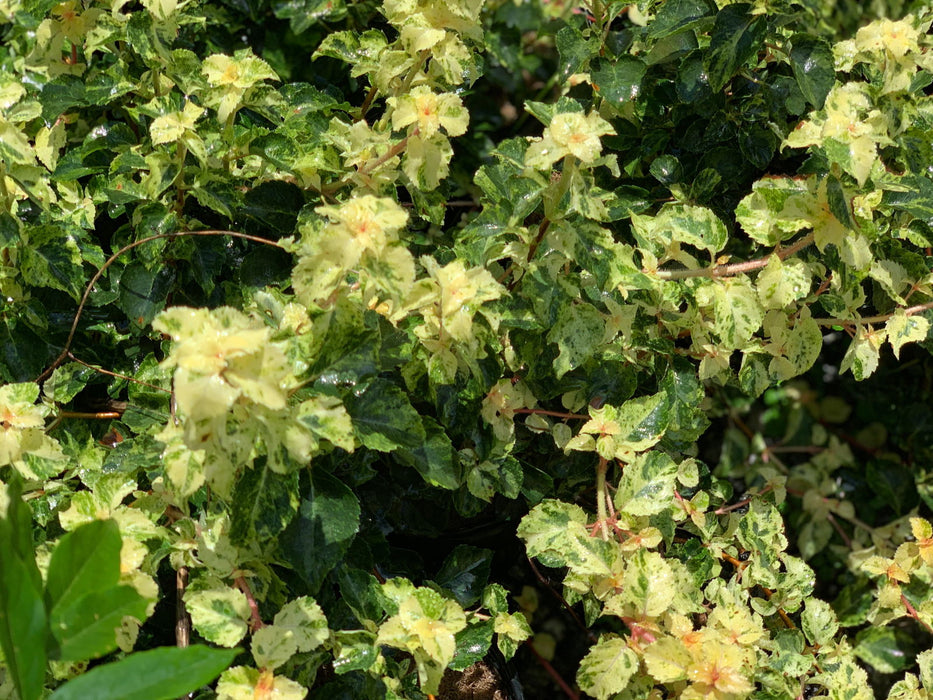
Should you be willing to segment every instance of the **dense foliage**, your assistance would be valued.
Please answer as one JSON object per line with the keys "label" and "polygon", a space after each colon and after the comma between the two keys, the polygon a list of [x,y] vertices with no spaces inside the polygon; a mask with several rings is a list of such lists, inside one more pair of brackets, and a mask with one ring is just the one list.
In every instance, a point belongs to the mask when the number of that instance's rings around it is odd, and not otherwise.
{"label": "dense foliage", "polygon": [[[534,633],[534,655],[556,676],[562,671],[548,644],[565,644],[571,683],[598,700],[613,698],[931,698],[933,685],[933,553],[929,347],[933,312],[933,63],[928,6],[897,1],[863,10],[861,2],[688,0],[590,1],[436,0],[184,0],[2,0],[0,24],[0,697],[107,698],[422,698],[438,694],[447,669],[464,670],[491,652],[511,658]],[[547,587],[564,600],[577,640],[541,623]]]}

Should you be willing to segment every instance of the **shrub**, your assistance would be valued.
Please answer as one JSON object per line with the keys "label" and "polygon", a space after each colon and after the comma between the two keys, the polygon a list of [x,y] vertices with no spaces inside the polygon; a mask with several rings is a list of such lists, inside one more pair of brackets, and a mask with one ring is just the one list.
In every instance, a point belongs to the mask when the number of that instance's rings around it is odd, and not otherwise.
{"label": "shrub", "polygon": [[[446,669],[465,670],[495,648],[508,659],[532,634],[532,569],[514,565],[513,537],[557,580],[584,647],[572,670],[581,692],[596,698],[867,698],[889,686],[889,698],[926,699],[933,685],[933,652],[924,651],[933,622],[933,533],[927,472],[929,389],[881,359],[887,348],[926,369],[933,304],[933,159],[929,7],[891,3],[903,18],[859,24],[858,3],[643,0],[637,3],[455,0],[175,2],[2,2],[0,96],[0,631],[2,693],[23,698],[173,698],[201,688],[202,697],[420,698],[437,695]],[[864,391],[891,403],[896,385],[912,403],[868,406],[836,374],[865,380],[878,370],[889,383]]]}

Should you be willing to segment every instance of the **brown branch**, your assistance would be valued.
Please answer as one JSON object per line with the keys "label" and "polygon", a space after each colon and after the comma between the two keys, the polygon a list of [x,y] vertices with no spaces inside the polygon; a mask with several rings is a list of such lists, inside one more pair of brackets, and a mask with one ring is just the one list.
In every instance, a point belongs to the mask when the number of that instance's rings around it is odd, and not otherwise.
{"label": "brown branch", "polygon": [[787,248],[777,248],[768,256],[744,262],[690,270],[657,270],[653,272],[646,269],[641,270],[646,274],[653,274],[662,279],[671,280],[701,277],[719,278],[733,276],[758,270],[766,266],[772,255],[777,255],[782,261],[810,245],[814,240],[814,234],[810,233]]}
{"label": "brown branch", "polygon": [[62,419],[118,419],[122,417],[122,412],[113,411],[103,412],[89,412],[67,411],[62,411],[58,413],[57,418]]}
{"label": "brown branch", "polygon": [[171,394],[171,390],[139,380],[127,375],[110,371],[90,364],[81,360],[75,356],[69,351],[66,357],[77,363],[94,370],[99,373],[128,381],[159,391]]}
{"label": "brown branch", "polygon": [[933,628],[923,620],[920,617],[919,613],[909,601],[903,593],[901,595],[901,600],[907,610],[909,615],[926,628],[929,632],[933,632]]}
{"label": "brown branch", "polygon": [[852,540],[841,526],[832,513],[827,513],[826,518],[843,540],[847,548],[852,549]]}
{"label": "brown branch", "polygon": [[234,579],[234,584],[246,597],[251,613],[251,618],[250,631],[253,632],[265,626],[262,620],[259,612],[258,605],[248,584],[243,576],[239,576]]}
{"label": "brown branch", "polygon": [[219,236],[224,235],[282,248],[280,244],[274,241],[256,236],[233,231],[211,229],[198,231],[184,231],[153,235],[126,245],[110,256],[90,280],[81,299],[63,350],[53,363],[37,378],[36,382],[43,382],[68,356],[83,311],[92,290],[106,269],[111,265],[122,255],[132,249],[148,242],[156,240],[192,236]]}
{"label": "brown branch", "polygon": [[368,91],[363,103],[360,108],[360,119],[363,119],[368,111],[378,91],[376,87],[373,84]]}
{"label": "brown branch", "polygon": [[[818,325],[825,326],[856,326],[864,324],[870,324],[886,322],[896,314],[892,313],[854,319],[833,319],[819,318],[814,320]],[[908,316],[923,312],[928,310],[933,309],[933,302],[926,303],[902,309],[903,313]]]}
{"label": "brown branch", "polygon": [[176,573],[176,624],[175,628],[176,642],[176,646],[182,648],[189,646],[190,640],[191,624],[191,620],[183,600],[187,585],[189,576],[188,567],[182,565]]}
{"label": "brown branch", "polygon": [[570,686],[553,667],[535,648],[531,639],[524,642],[538,662],[545,670],[566,695],[570,700],[579,700],[580,694],[573,690]]}
{"label": "brown branch", "polygon": [[773,489],[772,485],[768,485],[760,492],[744,499],[729,506],[721,507],[714,512],[714,514],[719,515],[725,514],[743,507],[749,504],[753,499],[761,496],[767,493]]}
{"label": "brown branch", "polygon": [[535,576],[538,580],[561,604],[568,612],[579,627],[587,636],[591,642],[595,643],[599,640],[594,633],[584,624],[572,607],[566,600],[566,599],[557,592],[539,571],[534,562],[530,557],[526,558]]}
{"label": "brown branch", "polygon": [[571,420],[590,420],[590,415],[552,411],[543,409],[529,408],[519,408],[513,410],[513,414],[531,414],[544,415]]}

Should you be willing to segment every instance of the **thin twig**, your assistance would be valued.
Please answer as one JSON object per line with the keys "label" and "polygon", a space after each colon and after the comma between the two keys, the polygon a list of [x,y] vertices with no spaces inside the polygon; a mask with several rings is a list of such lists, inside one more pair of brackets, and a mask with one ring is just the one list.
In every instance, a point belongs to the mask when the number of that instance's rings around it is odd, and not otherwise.
{"label": "thin twig", "polygon": [[761,492],[752,495],[742,500],[731,505],[722,507],[713,512],[717,515],[722,515],[748,505],[753,499],[761,496],[774,489],[772,485],[767,485]]}
{"label": "thin twig", "polygon": [[[189,572],[187,566],[181,566],[176,573],[176,624],[175,628],[176,644],[177,648],[183,648],[188,647],[190,643],[191,619],[184,603],[184,595],[188,584]],[[182,696],[179,700],[191,700],[194,695],[193,691]]]}
{"label": "thin twig", "polygon": [[933,628],[927,623],[921,619],[919,613],[902,592],[901,596],[901,600],[908,612],[908,614],[926,628],[929,632],[933,632]]}
{"label": "thin twig", "polygon": [[810,233],[786,248],[777,248],[768,256],[744,262],[697,269],[671,270],[658,270],[654,271],[642,270],[647,274],[653,274],[659,278],[669,280],[703,277],[717,278],[733,276],[750,272],[763,268],[767,265],[772,255],[776,255],[782,261],[810,245],[814,240],[814,234]]}
{"label": "thin twig", "polygon": [[[853,326],[886,322],[894,316],[896,312],[894,313],[873,316],[856,319],[837,319],[819,318],[814,320],[819,326]],[[913,315],[928,310],[933,309],[933,302],[926,303],[906,308],[900,310],[907,316]]]}
{"label": "thin twig", "polygon": [[69,351],[66,357],[77,363],[94,370],[99,373],[128,381],[159,391],[171,394],[171,390],[149,383],[139,380],[127,375],[110,371],[96,366],[83,361],[78,358]]}
{"label": "thin twig", "polygon": [[552,678],[554,681],[571,700],[579,700],[580,696],[577,692],[572,689],[569,685],[550,663],[550,662],[541,655],[534,646],[532,640],[526,640],[525,644],[531,651],[539,663]]}
{"label": "thin twig", "polygon": [[101,412],[62,411],[58,413],[57,417],[61,419],[118,419],[122,417],[122,412],[113,411]]}
{"label": "thin twig", "polygon": [[225,235],[282,248],[280,244],[275,241],[234,231],[210,229],[198,231],[184,231],[153,235],[128,244],[112,254],[91,279],[86,288],[78,307],[64,348],[61,353],[51,365],[37,378],[36,382],[42,382],[68,357],[78,324],[88,299],[94,287],[107,268],[126,252],[143,244],[156,240],[192,236],[216,236]]}
{"label": "thin twig", "polygon": [[243,576],[239,576],[234,579],[234,584],[246,597],[251,613],[251,633],[265,626],[259,612],[258,605],[248,584]]}
{"label": "thin twig", "polygon": [[590,415],[554,411],[532,408],[519,408],[513,410],[513,413],[518,414],[531,414],[544,415],[572,420],[590,420]]}
{"label": "thin twig", "polygon": [[827,513],[826,518],[843,540],[847,548],[852,549],[852,541],[848,534],[843,529],[832,513]]}
{"label": "thin twig", "polygon": [[576,623],[592,642],[595,643],[599,640],[594,633],[584,624],[572,607],[566,600],[566,599],[557,592],[539,571],[534,562],[530,557],[526,558],[535,576],[538,580],[561,604],[569,613]]}

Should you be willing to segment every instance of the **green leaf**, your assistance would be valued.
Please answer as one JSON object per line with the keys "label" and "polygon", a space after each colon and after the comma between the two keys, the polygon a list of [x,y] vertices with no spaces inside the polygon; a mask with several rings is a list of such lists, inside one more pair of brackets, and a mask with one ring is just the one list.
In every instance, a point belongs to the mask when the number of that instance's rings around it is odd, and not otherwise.
{"label": "green leaf", "polygon": [[43,386],[43,393],[51,401],[65,405],[87,386],[89,380],[96,373],[93,369],[75,362],[69,362],[58,366]]}
{"label": "green leaf", "polygon": [[597,350],[604,334],[605,322],[601,313],[592,305],[585,303],[574,303],[562,308],[556,322],[547,336],[549,341],[557,344],[561,354],[554,360],[554,370],[558,378],[580,365]]}
{"label": "green leaf", "polygon": [[854,652],[859,659],[868,664],[881,673],[893,673],[905,670],[913,665],[915,650],[918,644],[907,630],[886,626],[872,626],[860,631],[856,636]]}
{"label": "green leaf", "polygon": [[752,5],[745,3],[736,3],[724,7],[717,15],[710,39],[710,48],[706,58],[710,85],[714,91],[721,91],[740,68],[763,48],[767,27],[767,17],[763,15],[752,15]]}
{"label": "green leaf", "polygon": [[660,513],[669,508],[672,502],[678,468],[672,459],[663,452],[652,451],[638,456],[631,464],[626,465],[614,499],[616,507],[622,512],[635,516],[645,516]]}
{"label": "green leaf", "polygon": [[638,58],[630,56],[624,56],[612,62],[600,61],[597,67],[591,71],[591,78],[594,88],[605,102],[613,106],[619,106],[627,102],[636,101],[641,91],[641,84],[648,67]]}
{"label": "green leaf", "polygon": [[647,241],[657,245],[659,251],[671,250],[673,243],[686,243],[699,249],[708,251],[711,256],[719,252],[725,245],[729,235],[725,225],[713,211],[705,207],[679,203],[663,205],[660,211],[655,216],[631,216],[635,231]]}
{"label": "green leaf", "polygon": [[665,613],[677,597],[678,581],[671,564],[658,553],[639,548],[627,563],[620,587],[621,592],[608,600],[604,613],[625,616],[633,614],[641,619],[647,617],[658,617]]}
{"label": "green leaf", "polygon": [[560,68],[561,76],[565,78],[573,74],[585,71],[590,59],[598,53],[600,43],[596,36],[586,40],[576,28],[569,26],[565,26],[558,31],[555,38],[555,42],[560,56]]}
{"label": "green leaf", "polygon": [[334,673],[340,675],[350,673],[354,671],[367,671],[374,665],[379,655],[379,649],[376,644],[376,634],[365,630],[347,631],[336,631],[334,637],[338,650],[334,657],[333,664]]}
{"label": "green leaf", "polygon": [[170,700],[187,694],[212,681],[232,662],[239,650],[212,649],[199,644],[185,648],[165,647],[134,653],[119,661],[99,666],[84,674],[69,681],[54,692],[49,700],[85,700],[92,697],[96,700]]}
{"label": "green leaf", "polygon": [[452,490],[458,488],[463,483],[459,459],[448,436],[442,426],[428,416],[422,416],[422,423],[426,437],[422,444],[414,449],[400,448],[396,453],[400,461],[415,468],[430,485]]}
{"label": "green leaf", "polygon": [[840,180],[831,174],[826,177],[826,195],[830,211],[836,219],[840,222],[847,228],[853,230],[858,230],[858,226],[853,217],[847,195]]}
{"label": "green leaf", "polygon": [[21,250],[20,270],[24,280],[30,285],[57,289],[68,293],[75,301],[79,300],[84,290],[85,284],[82,266],[82,257],[76,239],[66,228],[52,225],[45,225],[26,228],[23,234],[23,246]]}
{"label": "green leaf", "polygon": [[536,506],[522,519],[517,530],[518,536],[525,541],[528,555],[539,559],[544,566],[554,567],[569,566],[572,570],[581,574],[596,574],[605,575],[611,572],[606,562],[610,559],[611,545],[603,540],[591,537],[586,527],[588,519],[584,511],[578,506],[554,500],[545,500]]}
{"label": "green leaf", "polygon": [[57,646],[53,652],[54,657],[62,661],[81,661],[100,657],[116,649],[117,645],[116,634],[125,616],[133,617],[142,622],[145,618],[149,602],[130,586],[114,586],[103,590],[92,591],[65,604],[59,604],[50,612],[49,624]]}
{"label": "green leaf", "polygon": [[279,538],[279,545],[283,555],[307,584],[312,593],[316,593],[325,578],[343,558],[360,526],[360,505],[356,495],[341,481],[325,471],[317,469],[312,471],[310,487],[301,501],[297,516]]}
{"label": "green leaf", "polygon": [[228,587],[220,587],[200,590],[187,589],[184,596],[184,601],[196,631],[207,640],[220,646],[233,647],[243,639],[248,629],[246,620],[250,617],[250,611],[246,596],[240,590]]}
{"label": "green leaf", "polygon": [[148,269],[140,263],[133,263],[125,269],[120,277],[119,287],[120,291],[119,306],[133,323],[139,327],[147,327],[155,317],[165,306],[168,294],[172,291],[175,279],[174,271],[169,266],[158,266],[153,269]]}
{"label": "green leaf", "polygon": [[904,344],[911,342],[920,342],[926,340],[930,329],[930,323],[928,319],[918,314],[908,316],[899,308],[888,320],[885,326],[888,340],[892,347],[895,357],[899,359],[899,353]]}
{"label": "green leaf", "polygon": [[919,667],[920,675],[921,680],[925,688],[933,688],[933,648],[922,652],[917,655],[916,661]]}
{"label": "green leaf", "polygon": [[810,598],[806,603],[805,607],[801,614],[801,625],[804,633],[811,644],[823,646],[829,643],[834,637],[839,627],[835,612],[829,604],[817,598]]}
{"label": "green leaf", "polygon": [[713,0],[668,0],[660,6],[654,19],[648,24],[647,29],[648,36],[656,39],[689,29],[697,29],[706,24],[712,24],[717,8]]}
{"label": "green leaf", "polygon": [[368,448],[384,452],[390,452],[400,447],[416,450],[423,446],[426,436],[420,415],[412,406],[406,394],[392,383],[382,379],[376,379],[368,385],[364,391],[348,396],[345,402],[346,408],[353,421],[353,425],[361,442]]}
{"label": "green leaf", "polygon": [[907,514],[917,505],[918,499],[914,472],[910,467],[899,461],[891,459],[871,459],[867,465],[865,476],[866,481],[870,484],[877,499],[886,506],[890,508],[899,516]]}
{"label": "green leaf", "polygon": [[7,485],[0,482],[0,559],[4,563],[0,567],[0,649],[9,675],[22,700],[38,700],[44,687],[47,661],[46,644],[48,629],[46,610],[42,597],[40,575],[36,565],[32,541],[31,514],[22,499],[18,478]]}
{"label": "green leaf", "polygon": [[377,579],[369,572],[354,568],[340,567],[335,571],[335,579],[339,587],[342,599],[361,623],[366,620],[375,621],[380,620],[387,608],[388,602]]}
{"label": "green leaf", "polygon": [[287,527],[298,511],[298,472],[286,475],[273,471],[264,459],[244,471],[235,484],[230,512],[231,516],[230,538],[234,544],[243,545],[249,542],[263,543],[275,537]]}
{"label": "green leaf", "polygon": [[120,555],[122,540],[116,521],[110,519],[90,522],[62,536],[52,553],[46,578],[46,598],[48,606],[54,617],[57,608],[65,609],[73,605],[77,599],[96,591],[103,591],[117,585],[120,574]]}
{"label": "green leaf", "polygon": [[0,117],[0,158],[12,165],[18,164],[29,165],[35,163],[35,152],[25,134],[13,124]]}
{"label": "green leaf", "polygon": [[456,649],[454,659],[448,667],[456,671],[462,671],[473,665],[482,661],[491,647],[493,636],[493,620],[485,620],[475,624],[470,624],[455,635]]}
{"label": "green leaf", "polygon": [[582,690],[600,700],[607,700],[627,687],[631,678],[639,667],[638,656],[628,646],[626,640],[613,637],[604,637],[592,647],[580,663],[576,678],[577,682]]}
{"label": "green leaf", "polygon": [[791,48],[789,58],[795,79],[806,100],[816,109],[822,109],[827,96],[835,82],[835,70],[832,49],[826,41],[810,34],[797,34],[790,38]]}
{"label": "green leaf", "polygon": [[435,582],[444,588],[452,592],[457,601],[465,608],[473,605],[480,600],[490,574],[493,554],[492,550],[462,544],[456,546],[452,552],[448,555],[435,578]]}
{"label": "green leaf", "polygon": [[737,349],[742,347],[761,326],[764,315],[757,295],[750,281],[744,277],[723,280],[713,288],[714,302],[715,329],[725,349]]}
{"label": "green leaf", "polygon": [[291,31],[295,34],[301,34],[318,22],[337,22],[346,16],[347,10],[344,0],[276,0],[271,4],[275,16],[281,19],[288,19]]}
{"label": "green leaf", "polygon": [[863,325],[850,344],[840,365],[840,373],[850,370],[857,380],[861,380],[870,376],[877,368],[880,358],[880,346],[884,339],[882,334],[875,332],[869,333]]}
{"label": "green leaf", "polygon": [[905,211],[929,225],[933,225],[933,182],[926,177],[915,175],[906,175],[896,180],[897,189],[888,190],[884,192],[883,203],[896,209]]}

